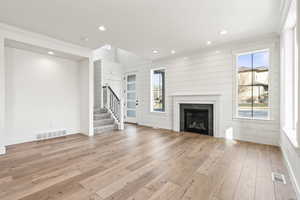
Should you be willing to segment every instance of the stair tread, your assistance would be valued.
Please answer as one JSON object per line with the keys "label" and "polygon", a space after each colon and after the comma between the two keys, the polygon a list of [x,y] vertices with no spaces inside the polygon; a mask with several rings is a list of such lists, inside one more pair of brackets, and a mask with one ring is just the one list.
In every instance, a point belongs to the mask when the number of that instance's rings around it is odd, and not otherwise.
{"label": "stair tread", "polygon": [[117,125],[115,124],[110,124],[112,125],[107,125],[96,127],[94,127],[94,130],[95,134],[103,133],[106,132],[110,131],[117,130]]}
{"label": "stair tread", "polygon": [[94,127],[95,128],[99,129],[99,128],[103,129],[112,127],[116,127],[116,124],[109,124],[105,125],[102,125]]}
{"label": "stair tread", "polygon": [[103,108],[94,108],[94,113],[107,113],[107,109]]}
{"label": "stair tread", "polygon": [[107,111],[94,111],[94,114],[102,114],[109,113]]}
{"label": "stair tread", "polygon": [[110,125],[115,123],[114,119],[110,118],[106,119],[94,120],[94,125],[95,127],[100,126]]}
{"label": "stair tread", "polygon": [[113,118],[104,118],[102,119],[94,119],[94,122],[101,122],[110,121],[114,121]]}
{"label": "stair tread", "polygon": [[101,116],[106,115],[110,115],[110,113],[94,113],[94,115],[98,115]]}
{"label": "stair tread", "polygon": [[94,114],[94,120],[107,119],[111,119],[112,118],[110,113],[102,113],[100,114]]}

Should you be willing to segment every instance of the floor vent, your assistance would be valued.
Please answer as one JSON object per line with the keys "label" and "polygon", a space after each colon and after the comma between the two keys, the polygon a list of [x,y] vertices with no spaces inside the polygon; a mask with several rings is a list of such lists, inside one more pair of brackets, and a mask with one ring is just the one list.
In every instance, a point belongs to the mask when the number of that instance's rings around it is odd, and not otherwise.
{"label": "floor vent", "polygon": [[286,181],[284,175],[279,173],[273,172],[272,173],[272,180],[273,182],[277,182],[281,183],[286,184]]}
{"label": "floor vent", "polygon": [[66,130],[54,130],[56,131],[51,131],[41,132],[36,135],[36,139],[38,140],[42,140],[54,138],[64,136],[66,135]]}

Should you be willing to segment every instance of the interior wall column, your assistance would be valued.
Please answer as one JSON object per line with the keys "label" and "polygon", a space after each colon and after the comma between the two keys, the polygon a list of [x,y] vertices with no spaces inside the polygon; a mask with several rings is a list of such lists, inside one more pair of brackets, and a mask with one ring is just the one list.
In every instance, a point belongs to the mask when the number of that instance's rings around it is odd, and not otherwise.
{"label": "interior wall column", "polygon": [[93,136],[94,134],[93,115],[94,117],[94,66],[93,57],[91,56],[88,61],[89,75],[89,136]]}
{"label": "interior wall column", "polygon": [[296,36],[297,40],[298,52],[298,84],[298,113],[297,130],[297,141],[299,145],[300,143],[300,124],[299,119],[300,121],[300,67],[299,63],[300,57],[300,50],[299,52],[300,44],[300,19],[299,21],[300,15],[300,0],[296,0],[297,16],[296,21],[297,19],[297,38]]}
{"label": "interior wall column", "polygon": [[5,154],[5,140],[6,142],[5,133],[5,97],[6,94],[5,89],[5,64],[4,57],[5,59],[4,52],[4,36],[1,35],[1,32],[0,35],[0,155],[3,154]]}

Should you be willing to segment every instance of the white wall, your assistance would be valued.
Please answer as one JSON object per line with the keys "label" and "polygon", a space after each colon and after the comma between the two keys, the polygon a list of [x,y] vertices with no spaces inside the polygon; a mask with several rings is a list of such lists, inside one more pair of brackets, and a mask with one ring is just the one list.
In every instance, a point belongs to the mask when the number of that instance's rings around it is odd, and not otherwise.
{"label": "white wall", "polygon": [[287,167],[289,171],[292,182],[295,190],[299,200],[300,198],[300,148],[296,149],[290,141],[286,134],[282,131],[281,132],[281,138],[280,143],[281,149],[285,159]]}
{"label": "white wall", "polygon": [[82,133],[89,136],[93,136],[93,113],[94,101],[93,94],[90,92],[94,89],[93,74],[93,67],[92,63],[87,59],[85,59],[79,62],[79,71],[80,83],[79,87],[80,93],[80,133]]}
{"label": "white wall", "polygon": [[138,56],[131,52],[121,49],[117,49],[117,58],[119,62],[120,63],[126,68],[133,68],[131,67],[144,64],[146,63],[151,61],[149,59],[145,59],[139,56]]}
{"label": "white wall", "polygon": [[[217,48],[211,48],[177,58],[172,58],[141,65],[126,67],[126,72],[137,71],[137,91],[140,104],[137,109],[138,124],[161,128],[172,129],[172,100],[170,95],[176,93],[193,93],[197,94],[210,93],[222,93],[221,114],[221,131],[220,135],[225,136],[225,132],[232,129],[234,138],[261,143],[277,145],[279,140],[279,51],[278,36],[269,36],[265,38],[256,38],[251,40],[238,42],[224,45]],[[263,48],[274,45],[272,65],[272,82],[271,86],[272,94],[272,121],[233,120],[233,56],[232,52],[238,50],[243,50],[247,51],[252,49]],[[158,67],[166,67],[166,113],[150,113],[150,69]],[[183,59],[184,56],[188,57],[188,59]],[[217,49],[221,53],[216,53]]]}
{"label": "white wall", "polygon": [[63,129],[67,129],[68,134],[80,132],[80,98],[79,100],[80,91],[79,84],[80,76],[79,66],[78,62],[41,54],[5,47],[5,54],[6,76],[6,129],[5,133],[6,141],[6,145],[35,140],[38,132],[50,130]]}
{"label": "white wall", "polygon": [[108,49],[104,47],[100,47],[102,48],[99,48],[93,51],[93,59],[94,61],[99,60],[108,60],[112,62],[118,62],[117,49],[113,47],[110,48],[112,49]]}
{"label": "white wall", "polygon": [[[31,49],[38,49],[41,51],[46,52],[50,50],[55,52],[60,55],[63,55],[74,58],[87,58],[88,62],[84,65],[89,68],[88,77],[89,85],[88,91],[89,105],[89,119],[91,118],[93,110],[92,106],[90,106],[93,101],[92,97],[93,95],[93,84],[90,82],[94,79],[91,77],[93,70],[91,69],[92,54],[92,50],[87,48],[65,42],[49,37],[22,29],[12,26],[6,24],[0,23],[0,154],[5,153],[5,145],[11,143],[12,140],[16,142],[21,141],[29,140],[32,136],[25,137],[21,136],[28,134],[24,128],[19,134],[21,135],[16,141],[10,138],[8,132],[5,130],[7,125],[6,122],[8,121],[7,116],[8,112],[6,112],[7,106],[5,100],[9,98],[5,90],[7,87],[5,86],[6,80],[6,72],[7,68],[4,55],[6,49],[4,49],[4,41],[13,41],[17,43],[24,44],[20,46],[34,47]],[[91,120],[87,123],[89,123],[89,135],[93,134],[92,129],[92,122]],[[42,129],[46,129],[50,126],[48,122]],[[65,124],[68,126],[70,124]],[[7,127],[10,129],[12,127]],[[72,128],[76,128],[75,126]]]}
{"label": "white wall", "polygon": [[5,149],[5,141],[6,139],[4,135],[5,131],[5,69],[4,56],[5,58],[4,49],[4,38],[0,33],[0,155],[3,154],[5,154],[6,150]]}
{"label": "white wall", "polygon": [[106,60],[102,60],[101,65],[102,63],[103,81],[103,85],[104,85],[108,84],[114,91],[118,97],[121,97],[122,91],[122,78],[123,68],[121,64],[114,62],[113,62]]}
{"label": "white wall", "polygon": [[119,57],[118,53],[120,50],[113,47],[109,50],[105,48],[100,48],[94,51],[93,54],[93,59],[94,61],[101,60],[102,73],[102,79],[103,77],[102,83],[103,85],[108,84],[114,91],[118,96],[119,97],[121,97],[122,85],[123,64],[122,62],[122,65],[119,61]]}
{"label": "white wall", "polygon": [[[281,104],[281,130],[280,145],[292,180],[294,188],[296,192],[298,199],[300,199],[300,149],[299,138],[298,141],[298,147],[295,146],[294,141],[292,142],[290,138],[288,137],[286,132],[283,129],[286,114],[284,103],[284,98],[285,97],[281,96],[282,99]],[[282,29],[286,21],[288,13],[291,0],[286,0],[285,2],[282,19]],[[300,5],[299,1],[295,1],[297,2],[298,10],[297,16],[298,22],[297,27],[298,27],[300,27],[300,20],[299,22],[300,14]],[[298,39],[297,44],[298,42],[298,51],[300,46],[300,32],[299,28],[297,30]],[[281,76],[281,87],[283,91],[285,88],[284,85],[284,77],[285,76]],[[281,70],[281,74],[283,75],[284,73],[285,67],[283,61],[282,63]],[[298,121],[298,136],[300,136],[299,118]],[[298,116],[300,116],[300,107],[298,107]],[[300,52],[299,50],[298,52],[298,58],[300,58]],[[283,41],[283,32],[281,36],[282,43]],[[300,83],[298,79],[298,85],[300,86]],[[300,101],[300,95],[297,100]],[[298,68],[299,70],[299,61],[298,63]],[[298,73],[300,73],[300,69],[299,71],[298,69]],[[300,102],[297,103],[300,105]],[[283,49],[284,45],[282,45]],[[300,74],[298,75],[300,78]],[[299,90],[300,87],[297,89]],[[283,92],[281,93],[284,94]],[[298,95],[300,94],[299,92]]]}

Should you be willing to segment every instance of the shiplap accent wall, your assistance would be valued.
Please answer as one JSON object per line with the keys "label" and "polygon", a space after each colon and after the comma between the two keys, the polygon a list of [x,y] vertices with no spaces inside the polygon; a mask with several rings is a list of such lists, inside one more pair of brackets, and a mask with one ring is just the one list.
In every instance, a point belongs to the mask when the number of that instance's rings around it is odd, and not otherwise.
{"label": "shiplap accent wall", "polygon": [[[234,138],[249,141],[261,143],[278,145],[279,137],[279,41],[278,37],[274,35],[269,37],[237,42],[217,47],[208,48],[188,55],[153,62],[146,64],[134,66],[127,66],[125,72],[137,72],[137,93],[139,101],[139,105],[137,109],[137,120],[138,124],[159,128],[172,129],[173,114],[172,107],[172,99],[171,95],[175,93],[193,93],[197,94],[214,93],[222,94],[221,101],[221,112],[220,121],[221,119],[220,135],[224,137],[232,133]],[[234,75],[234,63],[233,52],[242,50],[247,51],[268,47],[274,47],[272,53],[272,78],[271,83],[272,121],[237,120],[233,118],[234,102],[233,85]],[[150,112],[150,70],[159,67],[166,67],[166,113],[154,113]]]}

